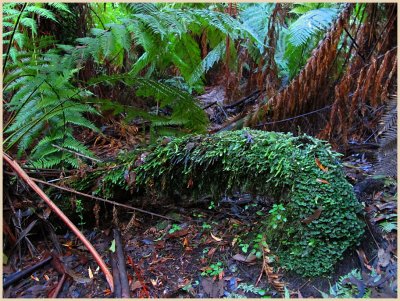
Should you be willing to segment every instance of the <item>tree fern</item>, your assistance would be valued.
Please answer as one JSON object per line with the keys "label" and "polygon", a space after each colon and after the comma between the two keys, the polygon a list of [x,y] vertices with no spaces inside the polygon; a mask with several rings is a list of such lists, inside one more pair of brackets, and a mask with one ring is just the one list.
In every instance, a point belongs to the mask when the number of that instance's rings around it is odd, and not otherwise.
{"label": "tree fern", "polygon": [[294,22],[289,26],[289,39],[290,43],[296,47],[306,44],[309,39],[314,35],[320,32],[329,28],[333,21],[337,16],[339,11],[334,8],[321,8],[308,11],[302,15]]}
{"label": "tree fern", "polygon": [[397,111],[397,94],[390,99],[387,105],[386,111],[382,118],[382,127],[380,133],[380,146],[378,156],[377,173],[383,174],[394,177],[397,177]]}
{"label": "tree fern", "polygon": [[196,100],[188,93],[179,89],[151,79],[135,77],[129,74],[120,74],[122,75],[108,76],[102,76],[95,78],[90,81],[90,84],[98,84],[102,83],[114,84],[119,81],[124,83],[129,86],[137,86],[136,96],[151,97],[158,101],[160,108],[170,107],[173,113],[169,116],[153,116],[147,113],[142,112],[138,110],[129,114],[130,120],[137,116],[143,117],[153,123],[155,127],[163,125],[162,122],[169,122],[168,125],[180,125],[188,131],[195,132],[204,132],[208,123],[208,119],[202,109],[196,104]]}
{"label": "tree fern", "polygon": [[224,54],[225,48],[225,41],[221,41],[213,50],[211,50],[198,66],[194,69],[187,82],[191,85],[198,81],[201,77],[204,74],[209,70],[211,69],[213,65],[222,59]]}

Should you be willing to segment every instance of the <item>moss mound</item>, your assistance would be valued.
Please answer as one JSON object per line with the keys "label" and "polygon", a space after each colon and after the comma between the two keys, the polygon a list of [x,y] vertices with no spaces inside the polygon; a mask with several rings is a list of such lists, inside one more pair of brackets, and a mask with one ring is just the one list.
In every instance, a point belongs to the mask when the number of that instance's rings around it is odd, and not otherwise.
{"label": "moss mound", "polygon": [[348,247],[358,242],[363,233],[363,222],[356,216],[363,211],[353,192],[352,187],[345,178],[338,158],[340,154],[332,151],[328,143],[306,135],[295,137],[291,134],[244,129],[239,131],[225,132],[210,136],[203,135],[174,138],[165,145],[161,143],[149,152],[146,157],[136,158],[135,164],[130,168],[135,177],[137,187],[146,187],[161,194],[173,194],[177,192],[188,194],[211,194],[218,197],[236,190],[274,197],[280,209],[279,218],[276,211],[271,213],[269,220],[275,226],[266,229],[266,235],[271,247],[276,249],[282,266],[307,276],[317,276],[329,271]]}

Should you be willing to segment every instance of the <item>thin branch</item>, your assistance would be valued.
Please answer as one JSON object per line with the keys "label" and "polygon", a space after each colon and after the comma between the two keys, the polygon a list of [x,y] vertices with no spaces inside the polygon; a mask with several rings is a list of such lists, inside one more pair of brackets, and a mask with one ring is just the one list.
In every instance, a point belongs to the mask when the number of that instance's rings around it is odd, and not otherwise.
{"label": "thin branch", "polygon": [[16,31],[19,24],[19,22],[23,12],[25,9],[27,5],[25,2],[19,14],[15,25],[9,42],[9,46],[7,50],[6,56],[3,65],[3,76],[5,71],[5,70],[7,62],[12,45],[12,44],[14,37]]}
{"label": "thin branch", "polygon": [[74,190],[70,188],[63,187],[58,185],[49,183],[35,178],[31,178],[31,180],[35,182],[44,184],[62,190],[78,195],[82,196],[96,200],[103,201],[103,202],[111,204],[133,210],[159,217],[165,219],[171,220],[179,222],[179,220],[165,216],[161,215],[148,211],[138,208],[123,204],[113,201],[98,197],[87,194]]}
{"label": "thin branch", "polygon": [[104,262],[102,258],[93,246],[79,230],[69,219],[50,199],[25,172],[19,165],[17,162],[7,155],[8,154],[3,153],[3,159],[19,176],[24,181],[43,199],[52,211],[60,217],[60,218],[72,231],[82,242],[92,255],[95,260],[105,275],[107,281],[112,292],[114,290],[113,277],[108,268]]}
{"label": "thin branch", "polygon": [[299,115],[289,118],[276,121],[269,122],[265,122],[257,125],[254,127],[260,127],[265,125],[269,125],[273,124],[280,123],[293,120],[296,119],[309,115],[325,110],[333,106],[331,105],[329,105],[320,109],[303,114]]}

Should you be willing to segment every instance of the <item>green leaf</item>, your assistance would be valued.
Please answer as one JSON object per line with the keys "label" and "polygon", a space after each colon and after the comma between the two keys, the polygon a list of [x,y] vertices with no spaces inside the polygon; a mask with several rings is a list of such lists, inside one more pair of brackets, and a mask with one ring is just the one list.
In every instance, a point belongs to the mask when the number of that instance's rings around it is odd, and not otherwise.
{"label": "green leaf", "polygon": [[110,248],[108,249],[113,253],[115,253],[116,249],[116,246],[115,239],[114,239],[111,244]]}

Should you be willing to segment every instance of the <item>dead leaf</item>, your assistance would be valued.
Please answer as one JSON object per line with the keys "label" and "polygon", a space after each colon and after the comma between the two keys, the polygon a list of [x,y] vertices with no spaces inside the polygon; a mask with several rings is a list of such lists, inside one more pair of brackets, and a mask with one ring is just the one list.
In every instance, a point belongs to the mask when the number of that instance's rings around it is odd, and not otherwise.
{"label": "dead leaf", "polygon": [[384,249],[380,248],[378,251],[378,265],[384,268],[385,267],[390,263],[390,253],[385,251]]}
{"label": "dead leaf", "polygon": [[315,161],[317,165],[322,171],[326,172],[328,171],[328,167],[324,167],[318,158],[316,156]]}
{"label": "dead leaf", "polygon": [[305,224],[309,224],[310,223],[314,220],[318,219],[320,216],[322,212],[323,208],[321,205],[320,207],[316,209],[313,213],[313,214],[306,218],[302,220],[301,219],[301,223]]}
{"label": "dead leaf", "polygon": [[242,262],[249,263],[254,261],[258,258],[253,254],[250,254],[247,256],[241,254],[237,254],[232,257],[235,260]]}
{"label": "dead leaf", "polygon": [[319,183],[328,184],[330,183],[326,180],[317,178],[316,181]]}
{"label": "dead leaf", "polygon": [[184,229],[171,233],[167,235],[167,238],[175,238],[184,236],[188,234],[188,229],[186,229],[188,228]]}
{"label": "dead leaf", "polygon": [[[135,281],[131,286],[131,290],[134,291],[142,287],[141,282],[139,281]],[[153,286],[155,286],[153,283],[153,281],[157,282],[156,281],[151,279],[152,281]]]}
{"label": "dead leaf", "polygon": [[93,277],[93,273],[90,267],[88,269],[88,274],[90,279],[93,279],[94,275]]}
{"label": "dead leaf", "polygon": [[216,248],[212,248],[208,251],[207,255],[210,257],[212,257],[214,254],[216,250]]}
{"label": "dead leaf", "polygon": [[210,232],[212,238],[217,241],[220,242],[218,241],[222,241],[222,238],[217,238],[219,237],[214,236],[212,232]]}
{"label": "dead leaf", "polygon": [[185,237],[183,241],[183,246],[186,248],[190,247],[189,246],[189,242],[187,237]]}
{"label": "dead leaf", "polygon": [[39,278],[33,275],[31,275],[30,278],[35,281],[38,282],[41,280],[37,279]]}

